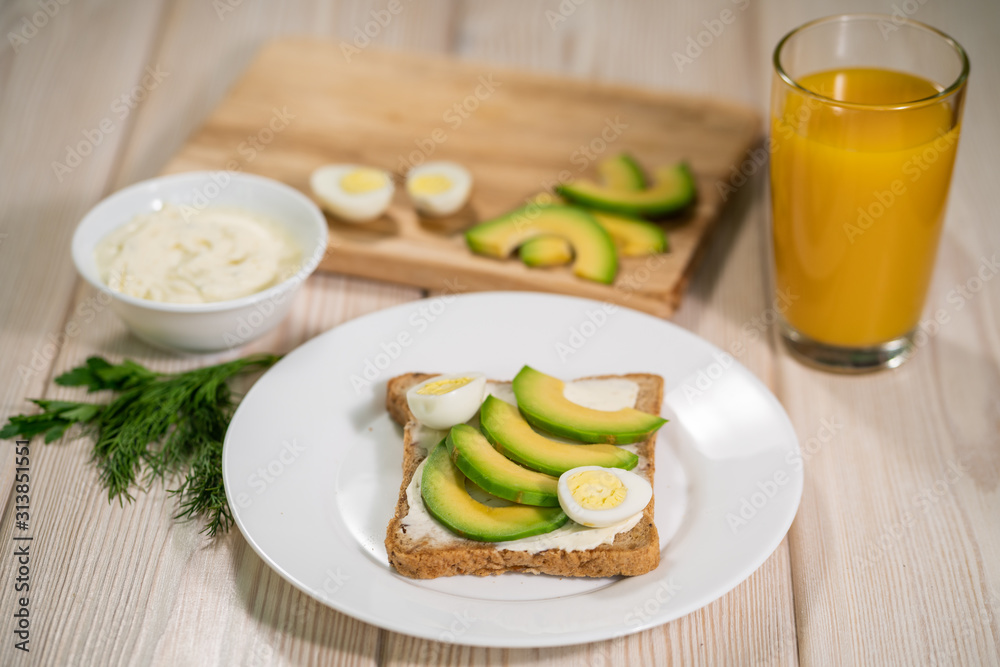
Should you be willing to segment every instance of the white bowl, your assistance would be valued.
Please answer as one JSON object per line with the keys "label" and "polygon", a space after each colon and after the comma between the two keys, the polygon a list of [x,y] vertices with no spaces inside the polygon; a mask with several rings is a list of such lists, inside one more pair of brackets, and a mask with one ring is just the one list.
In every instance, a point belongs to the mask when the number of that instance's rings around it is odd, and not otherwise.
{"label": "white bowl", "polygon": [[[73,237],[72,254],[77,270],[84,279],[110,297],[112,308],[136,336],[154,345],[187,352],[208,352],[235,348],[259,337],[274,328],[289,311],[293,295],[302,283],[316,268],[326,251],[327,229],[325,218],[317,206],[302,193],[277,181],[254,175],[223,171],[211,172],[204,171],[165,176],[140,182],[114,193],[96,205],[80,222]],[[231,300],[198,304],[165,303],[133,297],[109,289],[100,276],[95,258],[95,247],[112,230],[131,221],[137,215],[159,210],[165,204],[185,205],[200,208],[211,206],[237,207],[271,219],[284,226],[301,248],[304,260],[296,273],[281,283],[261,292]]]}

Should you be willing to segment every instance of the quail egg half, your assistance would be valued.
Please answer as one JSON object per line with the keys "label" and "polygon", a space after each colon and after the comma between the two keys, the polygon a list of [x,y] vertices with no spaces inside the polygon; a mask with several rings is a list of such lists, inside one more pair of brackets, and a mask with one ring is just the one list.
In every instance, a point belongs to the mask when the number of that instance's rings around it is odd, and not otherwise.
{"label": "quail egg half", "polygon": [[468,170],[456,163],[446,161],[428,162],[412,169],[406,175],[406,190],[416,209],[424,215],[433,216],[447,216],[459,211],[468,201],[472,186],[472,177]]}
{"label": "quail egg half", "polygon": [[390,174],[380,169],[356,165],[342,164],[333,164],[318,168],[311,174],[310,183],[313,193],[325,210],[343,220],[356,223],[368,222],[379,217],[387,210],[394,192],[394,185]]}
{"label": "quail egg half", "polygon": [[408,390],[406,396],[408,405],[417,421],[430,428],[444,430],[469,420],[477,413],[486,396],[486,377],[480,373],[467,373],[452,375],[439,375],[418,384]]}
{"label": "quail egg half", "polygon": [[557,491],[560,506],[571,520],[588,527],[603,527],[622,522],[643,511],[652,498],[653,492],[649,482],[635,473],[621,469],[596,466],[583,466],[568,470],[559,477]]}

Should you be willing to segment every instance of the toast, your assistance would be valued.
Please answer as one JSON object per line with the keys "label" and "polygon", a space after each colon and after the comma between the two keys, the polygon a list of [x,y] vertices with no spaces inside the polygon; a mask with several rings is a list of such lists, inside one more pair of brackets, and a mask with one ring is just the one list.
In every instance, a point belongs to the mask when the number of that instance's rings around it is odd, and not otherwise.
{"label": "toast", "polygon": [[[584,550],[549,549],[535,553],[503,548],[494,543],[471,540],[452,534],[431,541],[426,538],[415,539],[406,532],[406,518],[410,510],[407,495],[407,489],[418,467],[429,452],[415,438],[418,426],[407,404],[406,393],[409,388],[433,376],[432,374],[411,373],[392,378],[387,385],[386,407],[392,418],[404,427],[403,460],[403,478],[394,516],[388,525],[385,544],[390,564],[403,576],[420,579],[469,574],[482,576],[513,572],[582,577],[632,576],[646,573],[656,568],[660,557],[659,537],[653,520],[655,497],[645,508],[639,521],[630,529],[616,534],[613,542]],[[635,409],[659,415],[663,394],[663,381],[659,376],[647,374],[626,374],[582,379],[620,378],[635,381],[640,386]],[[647,440],[633,445],[641,463],[633,471],[653,483],[656,433]],[[510,384],[490,381],[494,384]]]}

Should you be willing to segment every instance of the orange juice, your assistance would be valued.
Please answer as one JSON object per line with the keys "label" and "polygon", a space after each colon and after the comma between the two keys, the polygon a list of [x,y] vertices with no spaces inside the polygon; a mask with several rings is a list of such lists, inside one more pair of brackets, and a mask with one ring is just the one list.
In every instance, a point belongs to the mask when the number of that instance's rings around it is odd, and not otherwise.
{"label": "orange juice", "polygon": [[787,306],[784,317],[794,329],[818,342],[845,347],[872,346],[904,336],[917,325],[931,277],[958,140],[960,110],[949,104],[917,102],[937,95],[941,88],[926,79],[886,69],[854,68],[818,72],[798,79],[800,86],[823,97],[818,98],[789,87],[776,87],[773,103],[771,176],[776,286]]}

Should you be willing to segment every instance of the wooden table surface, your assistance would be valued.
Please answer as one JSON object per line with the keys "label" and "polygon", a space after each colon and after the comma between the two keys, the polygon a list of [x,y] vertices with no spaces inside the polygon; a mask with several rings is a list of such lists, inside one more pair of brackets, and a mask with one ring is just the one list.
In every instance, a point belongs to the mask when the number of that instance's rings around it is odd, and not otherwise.
{"label": "wooden table surface", "polygon": [[[324,607],[293,588],[261,561],[236,530],[214,542],[198,534],[199,525],[173,523],[174,504],[158,484],[125,508],[107,502],[82,438],[32,446],[31,653],[14,650],[15,585],[13,447],[0,449],[0,487],[5,495],[0,542],[0,664],[106,664],[597,665],[678,664],[1000,664],[1000,280],[995,280],[1000,242],[996,205],[1000,143],[1000,3],[933,0],[821,1],[710,0],[679,2],[401,0],[403,10],[372,38],[372,48],[441,53],[488,63],[728,98],[767,110],[771,49],[783,33],[806,20],[843,11],[895,11],[942,28],[966,46],[973,62],[964,128],[939,256],[925,317],[943,309],[949,321],[923,337],[917,356],[896,371],[852,378],[817,372],[795,362],[777,341],[770,296],[766,180],[760,172],[735,197],[674,321],[737,356],[784,403],[805,450],[805,488],[797,518],[781,547],[750,578],[713,604],[674,622],[615,641],[540,650],[479,649],[420,640],[376,628]],[[0,418],[26,410],[25,397],[78,397],[80,392],[54,387],[50,379],[94,354],[133,358],[162,370],[187,368],[207,361],[159,353],[134,339],[75,274],[68,251],[75,224],[93,204],[116,189],[156,174],[226,92],[265,41],[278,35],[305,34],[350,42],[387,0],[335,2],[11,0],[0,7],[5,44],[0,49],[0,381]],[[329,275],[309,279],[286,323],[247,350],[285,351],[350,318],[427,295],[416,289]],[[61,170],[69,145],[94,144],[77,166]]]}

